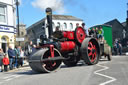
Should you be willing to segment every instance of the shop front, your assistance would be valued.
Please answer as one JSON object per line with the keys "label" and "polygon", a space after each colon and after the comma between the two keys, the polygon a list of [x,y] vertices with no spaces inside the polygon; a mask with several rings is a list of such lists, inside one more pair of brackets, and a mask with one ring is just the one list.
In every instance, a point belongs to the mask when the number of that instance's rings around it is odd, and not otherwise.
{"label": "shop front", "polygon": [[15,32],[15,28],[12,26],[0,25],[0,48],[2,48],[5,54],[6,52],[7,54],[8,47],[11,46],[14,48],[14,41],[15,37],[14,36]]}

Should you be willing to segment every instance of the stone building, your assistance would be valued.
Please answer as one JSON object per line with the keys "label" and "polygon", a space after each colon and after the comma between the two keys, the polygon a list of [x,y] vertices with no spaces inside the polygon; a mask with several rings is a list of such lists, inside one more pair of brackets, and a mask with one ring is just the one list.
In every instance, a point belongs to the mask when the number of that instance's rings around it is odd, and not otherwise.
{"label": "stone building", "polygon": [[112,37],[114,43],[115,39],[117,39],[122,40],[123,38],[123,34],[124,26],[116,19],[110,21],[105,23],[107,25],[113,26],[112,27]]}
{"label": "stone building", "polygon": [[0,48],[2,48],[5,53],[7,52],[8,48],[8,46],[10,46],[14,47],[14,38],[15,40],[14,35],[16,31],[16,13],[15,0],[0,0]]}
{"label": "stone building", "polygon": [[[17,38],[21,38],[20,45],[20,46],[24,47],[25,45],[26,40],[27,42],[26,31],[26,25],[22,23],[20,23],[19,26],[19,37],[17,32],[16,36]],[[17,40],[15,44],[16,45],[17,45],[18,47],[19,43]]]}
{"label": "stone building", "polygon": [[128,41],[128,27],[125,21],[124,23],[123,21],[122,25],[124,26],[125,32],[124,33],[126,34],[125,37]]}
{"label": "stone building", "polygon": [[[52,16],[53,22],[53,31],[55,31],[55,29],[58,25],[60,28],[60,30],[67,31],[74,31],[76,27],[76,24],[80,24],[78,25],[81,26],[83,22],[83,20],[75,17],[74,16],[60,15],[54,15]],[[43,19],[39,21],[27,28],[27,33],[29,40],[31,40],[35,43],[37,43],[40,36],[45,34],[48,38],[48,28],[45,26],[47,26],[47,22],[46,18],[43,18]]]}

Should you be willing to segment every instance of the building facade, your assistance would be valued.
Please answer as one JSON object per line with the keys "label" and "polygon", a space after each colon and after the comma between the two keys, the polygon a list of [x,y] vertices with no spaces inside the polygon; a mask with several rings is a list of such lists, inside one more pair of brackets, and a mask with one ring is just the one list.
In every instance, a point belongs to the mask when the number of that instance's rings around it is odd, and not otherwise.
{"label": "building facade", "polygon": [[110,21],[106,23],[105,24],[105,25],[109,25],[112,26],[112,34],[113,44],[116,39],[121,40],[123,39],[124,35],[123,36],[124,32],[123,34],[124,26],[116,19]]}
{"label": "building facade", "polygon": [[18,46],[19,45],[19,41],[18,43],[17,38],[20,38],[21,42],[20,40],[20,45],[23,49],[24,48],[26,40],[27,40],[26,33],[26,25],[22,23],[20,23],[19,26],[19,36],[17,32],[16,34],[16,38],[15,45]]}
{"label": "building facade", "polygon": [[15,4],[15,0],[0,0],[0,48],[2,48],[4,52],[7,52],[9,46],[15,47],[14,46],[14,38],[15,40],[14,35],[16,31],[16,11]]}
{"label": "building facade", "polygon": [[[79,26],[82,26],[83,20],[75,17],[74,16],[60,15],[54,15],[52,16],[53,22],[52,20],[53,24],[52,22],[53,26],[53,31],[55,31],[57,26],[59,27],[59,30],[66,31],[75,31],[76,27],[76,24],[79,24]],[[34,42],[34,43],[38,43],[38,40],[40,36],[45,34],[48,38],[48,32],[47,23],[47,19],[45,18],[41,20],[27,28],[27,32],[28,38]]]}

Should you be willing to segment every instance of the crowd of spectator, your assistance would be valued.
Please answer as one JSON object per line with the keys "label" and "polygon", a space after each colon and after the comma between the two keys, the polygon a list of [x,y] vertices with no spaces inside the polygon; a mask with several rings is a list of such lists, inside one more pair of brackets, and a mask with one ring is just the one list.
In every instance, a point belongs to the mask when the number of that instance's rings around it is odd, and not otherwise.
{"label": "crowd of spectator", "polygon": [[104,32],[102,28],[102,27],[97,28],[99,27],[88,29],[89,35],[90,36],[95,38],[99,40],[99,41],[103,41],[103,36]]}
{"label": "crowd of spectator", "polygon": [[1,72],[5,71],[5,72],[9,70],[14,70],[12,69],[19,68],[21,66],[22,68],[25,56],[25,53],[23,49],[19,46],[15,46],[14,50],[11,45],[10,47],[9,45],[8,51],[9,52],[5,53],[4,54],[3,49],[0,48],[0,70]]}

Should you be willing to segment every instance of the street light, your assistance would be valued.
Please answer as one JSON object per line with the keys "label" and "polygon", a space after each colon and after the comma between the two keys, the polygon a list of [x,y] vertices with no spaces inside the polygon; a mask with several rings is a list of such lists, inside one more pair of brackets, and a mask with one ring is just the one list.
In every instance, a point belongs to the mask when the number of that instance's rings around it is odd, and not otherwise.
{"label": "street light", "polygon": [[[19,2],[20,1],[16,0],[16,4],[17,14],[17,27],[18,33],[18,37],[20,37],[20,33],[19,26]],[[20,40],[19,42],[19,47],[20,45]]]}

